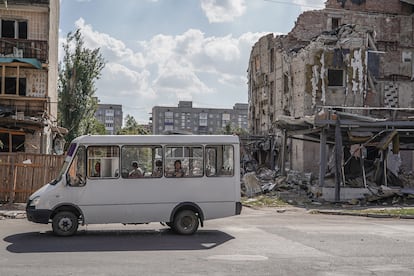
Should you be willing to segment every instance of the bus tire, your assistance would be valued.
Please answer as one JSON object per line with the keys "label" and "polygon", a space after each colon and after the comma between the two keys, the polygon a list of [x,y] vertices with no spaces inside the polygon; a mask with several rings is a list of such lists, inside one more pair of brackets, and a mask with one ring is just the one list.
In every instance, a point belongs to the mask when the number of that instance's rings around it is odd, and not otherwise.
{"label": "bus tire", "polygon": [[197,230],[199,225],[199,221],[198,217],[194,211],[188,210],[182,210],[177,213],[174,218],[173,225],[173,230],[177,233],[183,235],[190,235],[194,234]]}
{"label": "bus tire", "polygon": [[78,219],[78,217],[73,213],[69,211],[61,211],[63,212],[59,212],[53,217],[52,221],[52,225],[53,233],[58,236],[71,236],[76,233],[79,224]]}

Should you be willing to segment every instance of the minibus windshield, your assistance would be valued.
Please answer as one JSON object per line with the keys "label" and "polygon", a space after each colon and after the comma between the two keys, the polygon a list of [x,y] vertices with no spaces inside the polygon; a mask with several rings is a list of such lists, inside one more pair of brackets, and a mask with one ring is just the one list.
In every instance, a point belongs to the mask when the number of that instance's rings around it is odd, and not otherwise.
{"label": "minibus windshield", "polygon": [[[68,160],[68,158],[65,158],[65,160],[61,169],[57,177],[49,184],[54,185],[55,185],[62,179],[63,175],[67,169],[69,165],[70,162],[66,160]],[[69,147],[68,149],[67,156],[71,158],[74,153],[76,148],[76,144],[72,143]]]}

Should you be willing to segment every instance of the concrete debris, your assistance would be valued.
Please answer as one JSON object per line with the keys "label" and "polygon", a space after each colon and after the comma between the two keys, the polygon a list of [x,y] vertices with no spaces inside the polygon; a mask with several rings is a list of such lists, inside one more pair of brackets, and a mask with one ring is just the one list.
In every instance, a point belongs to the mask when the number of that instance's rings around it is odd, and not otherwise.
{"label": "concrete debris", "polygon": [[[301,206],[317,206],[333,202],[322,194],[324,189],[318,186],[318,180],[310,173],[304,173],[292,170],[286,172],[286,176],[282,176],[279,171],[266,168],[260,168],[255,172],[250,172],[245,174],[242,178],[242,195],[249,198],[261,195],[272,197],[276,197],[290,204]],[[351,180],[347,180],[346,185],[341,188],[345,190],[351,188],[364,191],[354,198],[341,200],[342,204],[356,206],[379,205],[387,206],[406,205],[414,204],[414,198],[413,175],[400,175],[398,177],[401,181],[388,182],[391,183],[402,183],[402,186],[388,186],[384,185],[378,186],[375,182],[366,180],[365,184],[362,178],[355,178]],[[325,181],[327,182],[329,187],[329,181]]]}
{"label": "concrete debris", "polygon": [[26,217],[26,212],[24,211],[20,211],[20,210],[18,211],[0,211],[0,220],[7,219],[25,219]]}
{"label": "concrete debris", "polygon": [[258,179],[255,172],[249,172],[244,175],[242,181],[242,192],[244,192],[245,196],[249,197],[253,197],[254,196],[262,193],[262,189]]}

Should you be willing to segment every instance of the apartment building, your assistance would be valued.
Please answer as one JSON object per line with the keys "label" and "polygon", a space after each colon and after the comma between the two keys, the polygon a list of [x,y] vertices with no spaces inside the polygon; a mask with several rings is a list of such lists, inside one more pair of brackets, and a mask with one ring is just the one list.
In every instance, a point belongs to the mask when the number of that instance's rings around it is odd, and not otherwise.
{"label": "apartment building", "polygon": [[[326,154],[324,149],[317,142],[321,133],[333,139],[329,143],[335,144],[335,130],[329,127],[335,124],[332,114],[338,119],[340,112],[348,112],[341,117],[359,119],[354,124],[340,127],[343,139],[347,144],[358,143],[365,145],[370,144],[374,147],[383,140],[389,141],[394,138],[387,136],[391,127],[396,131],[400,142],[406,143],[409,149],[414,122],[411,121],[414,104],[414,58],[413,54],[414,44],[414,1],[406,0],[365,0],[361,1],[341,0],[328,0],[325,4],[325,9],[305,12],[299,16],[293,29],[286,35],[267,35],[259,39],[252,49],[248,69],[249,125],[251,134],[275,136],[276,152],[287,154],[278,160],[288,160],[291,168],[296,170],[318,172],[321,161],[320,154]],[[314,142],[310,142],[309,136],[299,135],[287,142],[285,137],[291,133],[299,134],[316,131]],[[318,120],[332,124],[319,124]],[[408,154],[407,162],[413,158]],[[351,130],[358,130],[357,136]],[[312,122],[306,120],[313,117]],[[305,129],[300,128],[307,125]]]}
{"label": "apartment building", "polygon": [[196,108],[192,106],[192,101],[179,101],[178,106],[174,107],[155,106],[152,110],[152,118],[153,134],[161,134],[171,132],[198,134],[223,134],[227,125],[231,125],[233,127],[247,130],[248,124],[247,116],[248,108],[248,104],[238,103],[235,104],[232,109],[208,108]]}
{"label": "apartment building", "polygon": [[64,129],[57,127],[57,104],[58,56],[59,1],[39,0],[8,0],[0,2],[0,68],[1,72],[0,87],[0,139],[3,145],[0,151],[5,152],[56,153],[55,148],[61,144]]}
{"label": "apartment building", "polygon": [[122,105],[114,104],[98,104],[97,109],[95,113],[95,117],[96,117],[98,121],[105,125],[106,133],[106,134],[111,135],[115,135],[122,127],[123,120],[123,116]]}

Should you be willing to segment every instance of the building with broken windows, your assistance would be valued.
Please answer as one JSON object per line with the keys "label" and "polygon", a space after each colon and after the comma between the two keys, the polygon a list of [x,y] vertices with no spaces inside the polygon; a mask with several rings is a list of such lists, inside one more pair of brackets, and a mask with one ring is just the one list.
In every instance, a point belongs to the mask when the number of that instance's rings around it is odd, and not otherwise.
{"label": "building with broken windows", "polygon": [[[414,55],[414,0],[327,0],[323,10],[307,11],[300,15],[290,33],[276,36],[270,34],[263,37],[253,46],[250,57],[248,71],[249,127],[252,134],[263,137],[263,142],[258,144],[257,158],[260,163],[267,163],[284,168],[285,164],[291,169],[324,174],[330,170],[343,177],[345,173],[368,174],[368,163],[374,170],[373,174],[384,183],[388,168],[403,165],[405,170],[413,170],[414,122]],[[259,150],[265,144],[267,151]],[[335,160],[331,166],[330,159]]]}
{"label": "building with broken windows", "polygon": [[39,0],[5,0],[0,2],[0,68],[1,72],[0,85],[0,140],[3,145],[0,150],[6,152],[53,153],[54,146],[58,146],[58,141],[62,134],[62,129],[56,126],[57,114],[58,46],[59,11],[59,1]]}

